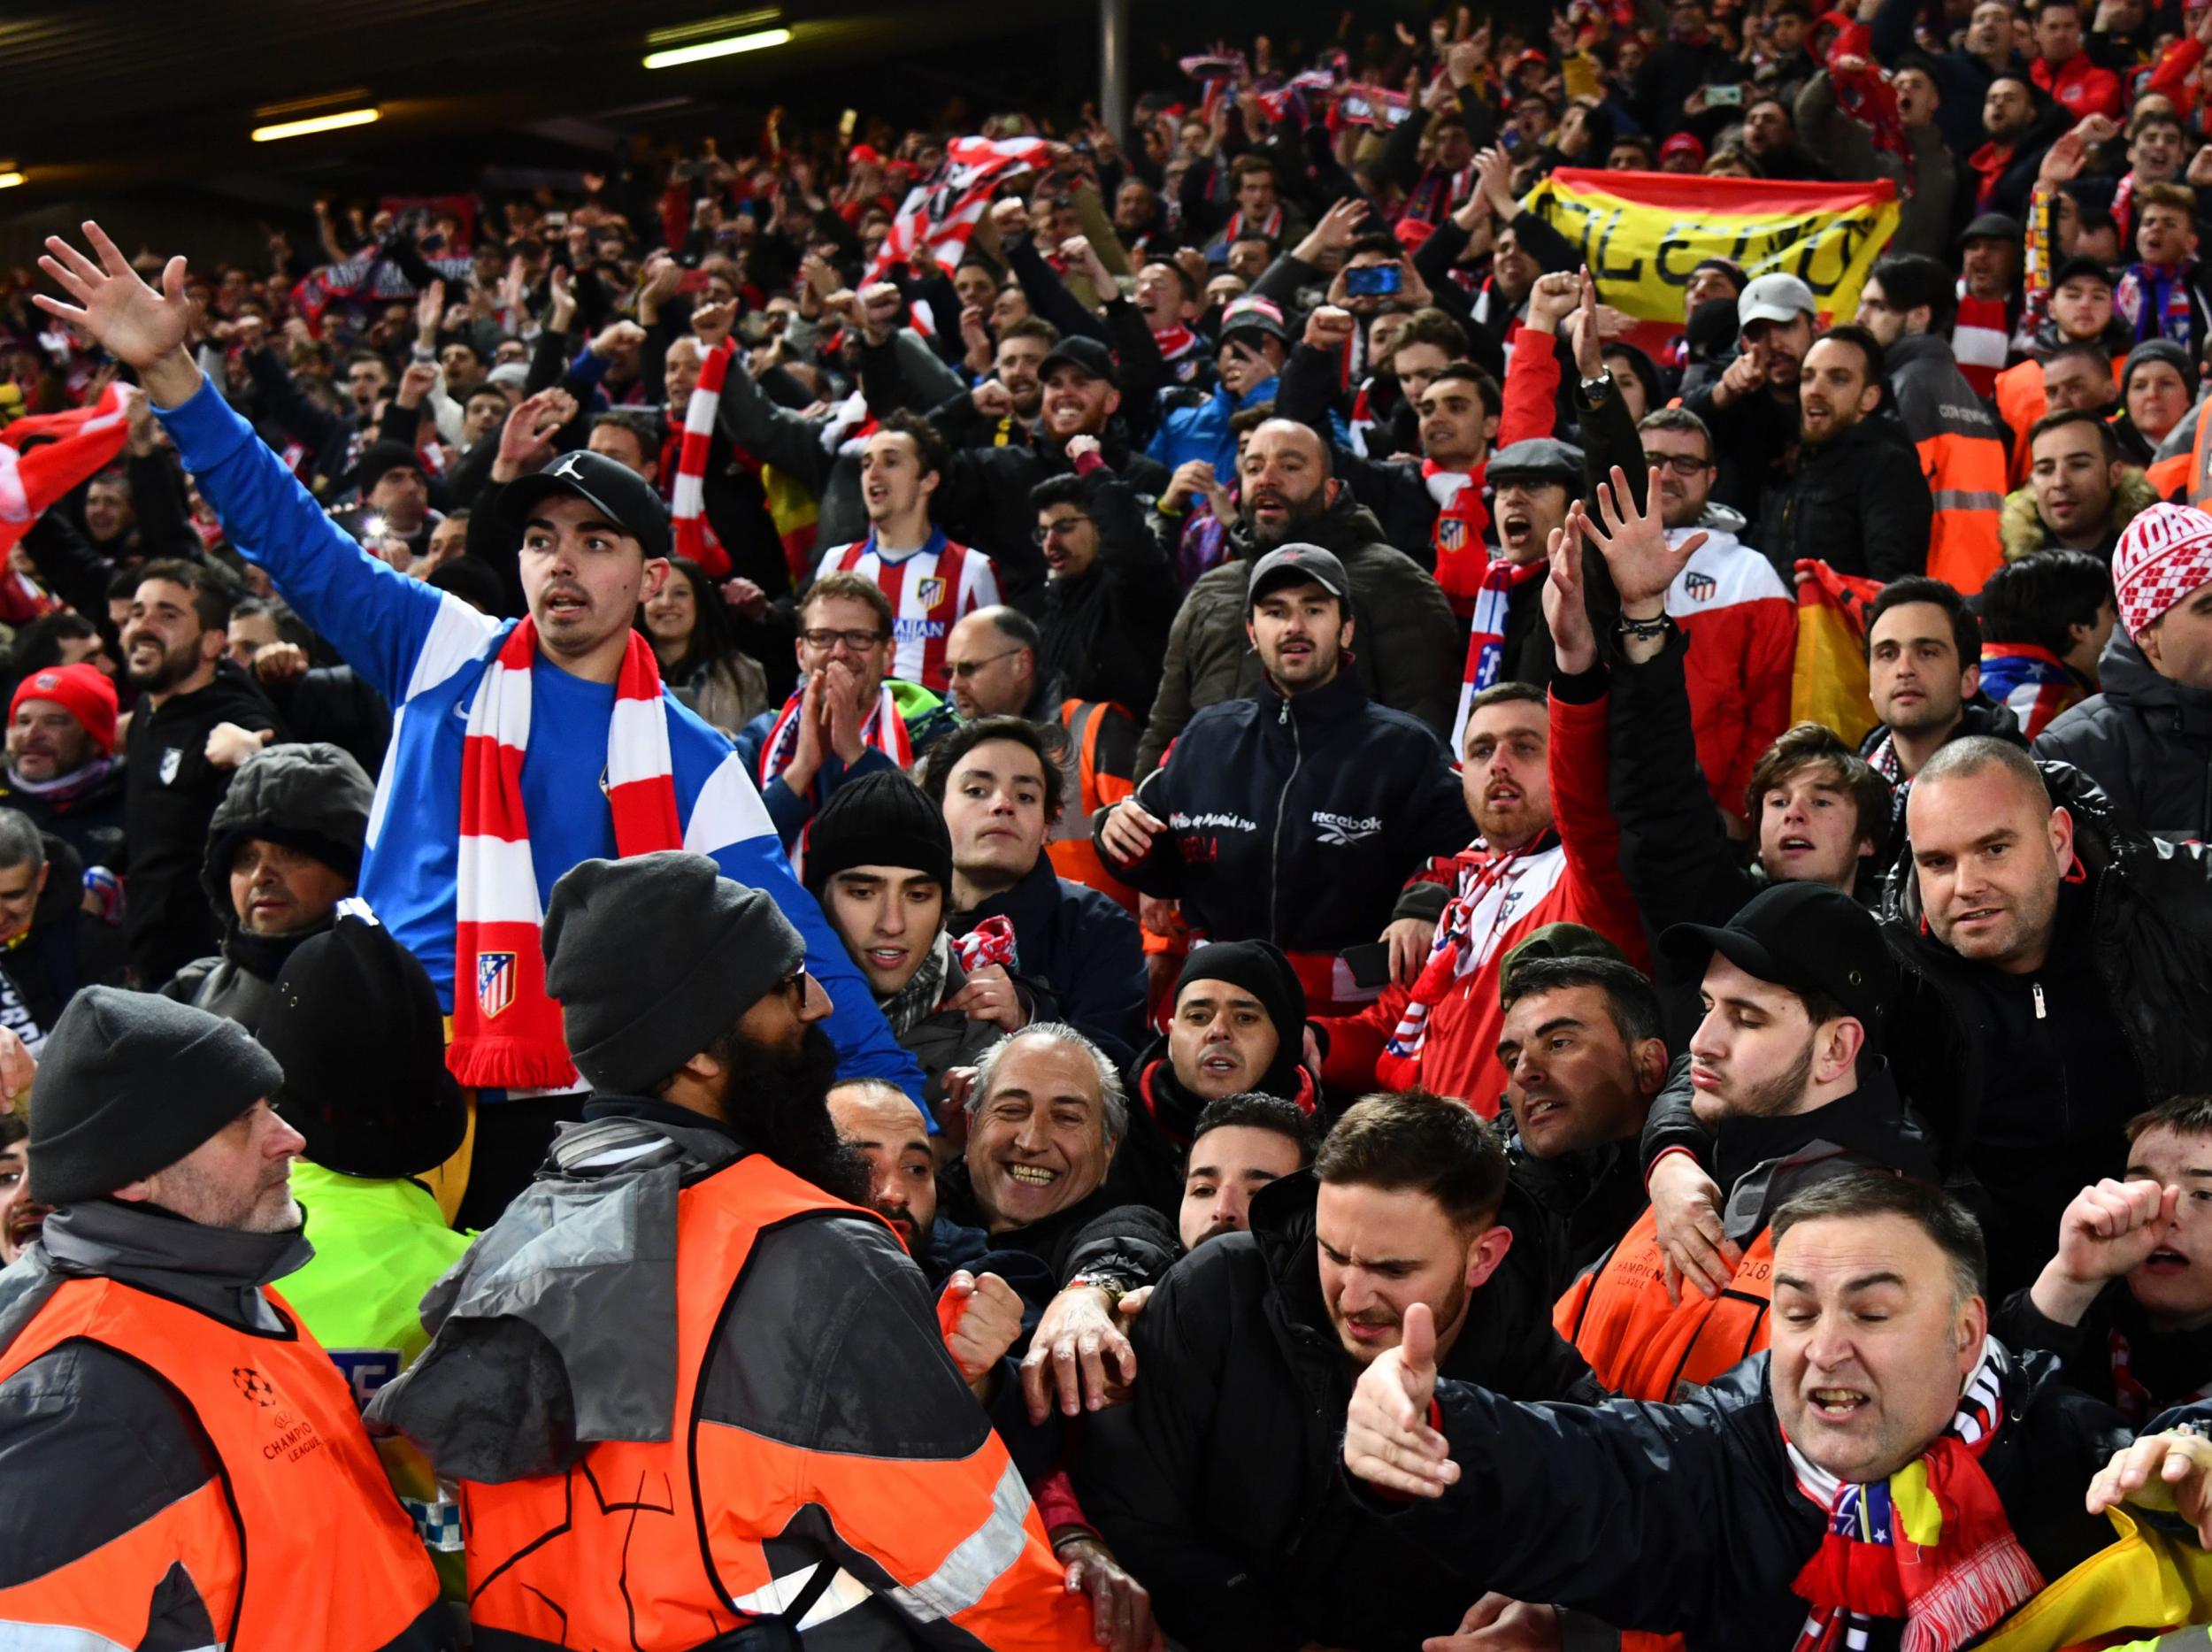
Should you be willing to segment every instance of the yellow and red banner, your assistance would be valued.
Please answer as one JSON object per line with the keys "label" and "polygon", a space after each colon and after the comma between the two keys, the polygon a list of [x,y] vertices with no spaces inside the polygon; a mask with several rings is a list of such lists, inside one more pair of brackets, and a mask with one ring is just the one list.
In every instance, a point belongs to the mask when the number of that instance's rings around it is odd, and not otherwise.
{"label": "yellow and red banner", "polygon": [[1604,300],[1640,321],[1674,334],[1685,325],[1684,292],[1695,265],[1709,257],[1731,259],[1753,276],[1782,272],[1803,280],[1816,296],[1823,326],[1850,319],[1857,310],[1861,288],[1896,228],[1899,211],[1891,181],[1834,184],[1563,168],[1540,181],[1523,204],[1579,248]]}

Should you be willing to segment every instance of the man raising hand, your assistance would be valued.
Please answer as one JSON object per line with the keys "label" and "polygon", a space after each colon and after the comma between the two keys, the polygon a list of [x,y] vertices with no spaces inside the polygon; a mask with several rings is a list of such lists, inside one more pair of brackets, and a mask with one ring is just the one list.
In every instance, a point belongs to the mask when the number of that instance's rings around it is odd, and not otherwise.
{"label": "man raising hand", "polygon": [[138,374],[182,458],[242,556],[268,570],[281,595],[395,707],[395,736],[372,816],[358,892],[429,972],[455,1021],[449,1063],[458,1079],[484,1091],[465,1223],[487,1222],[534,1172],[578,1084],[543,979],[539,928],[554,881],[576,863],[681,848],[711,855],[726,875],[767,891],[806,936],[837,1012],[828,1021],[846,1073],[891,1078],[918,1095],[919,1080],[814,903],[793,877],[752,781],[723,738],[664,692],[649,646],[631,626],[639,604],[670,577],[668,515],[649,484],[612,459],[580,450],[512,483],[503,495],[503,532],[517,544],[526,618],[503,623],[384,565],[344,535],[204,380],[188,352],[184,258],[169,260],[157,291],[143,283],[96,223],[82,226],[93,257],[53,237],[41,266],[75,304],[38,294],[40,308],[85,330]]}

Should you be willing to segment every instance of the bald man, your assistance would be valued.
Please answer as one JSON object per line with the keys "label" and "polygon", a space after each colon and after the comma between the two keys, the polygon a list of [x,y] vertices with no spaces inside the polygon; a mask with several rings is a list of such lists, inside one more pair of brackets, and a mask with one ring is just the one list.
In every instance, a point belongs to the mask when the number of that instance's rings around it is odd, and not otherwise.
{"label": "bald man", "polygon": [[1371,699],[1423,719],[1443,739],[1449,731],[1464,652],[1463,635],[1436,580],[1411,558],[1386,542],[1379,522],[1333,476],[1329,449],[1310,428],[1290,419],[1271,419],[1255,430],[1240,465],[1238,516],[1227,529],[1233,557],[1194,583],[1171,628],[1161,687],[1138,754],[1138,774],[1148,773],[1197,710],[1215,703],[1256,696],[1262,687],[1263,667],[1246,639],[1247,587],[1251,566],[1268,551],[1291,542],[1316,545],[1334,553],[1347,570],[1362,643],[1348,661]]}

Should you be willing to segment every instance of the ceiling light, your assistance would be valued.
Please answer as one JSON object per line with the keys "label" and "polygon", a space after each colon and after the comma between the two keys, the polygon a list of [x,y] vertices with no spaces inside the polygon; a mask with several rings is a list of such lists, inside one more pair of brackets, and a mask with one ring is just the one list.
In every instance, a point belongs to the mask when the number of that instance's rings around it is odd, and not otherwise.
{"label": "ceiling light", "polygon": [[792,31],[787,27],[775,27],[650,53],[642,59],[646,69],[659,69],[780,46],[792,39]]}
{"label": "ceiling light", "polygon": [[0,170],[0,188],[7,188],[21,185],[26,181],[25,175],[21,171],[9,166]]}
{"label": "ceiling light", "polygon": [[784,21],[780,8],[772,5],[754,10],[715,15],[684,24],[653,29],[646,35],[645,44],[655,49],[676,46],[743,33]]}
{"label": "ceiling light", "polygon": [[346,111],[253,128],[250,135],[254,142],[267,142],[370,124],[381,118],[379,108],[370,107]]}

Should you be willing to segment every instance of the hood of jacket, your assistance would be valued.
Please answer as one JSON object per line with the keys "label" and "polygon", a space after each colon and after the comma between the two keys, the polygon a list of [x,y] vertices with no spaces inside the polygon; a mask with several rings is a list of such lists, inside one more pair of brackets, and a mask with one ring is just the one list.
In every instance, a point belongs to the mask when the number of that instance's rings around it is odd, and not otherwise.
{"label": "hood of jacket", "polygon": [[678,1198],[682,1187],[745,1157],[745,1144],[704,1121],[680,1125],[666,1104],[611,1096],[594,1101],[590,1122],[563,1126],[548,1165],[424,1297],[420,1316],[434,1341],[414,1364],[377,1392],[370,1420],[420,1445],[443,1475],[494,1483],[563,1471],[601,1441],[662,1441],[673,1437],[676,1384]]}
{"label": "hood of jacket", "polygon": [[[2048,536],[2037,511],[2032,485],[2019,488],[2006,497],[2001,513],[2001,540],[2005,560],[2013,561],[2050,547]],[[2124,466],[2108,518],[2108,539],[2115,539],[2134,517],[2159,498],[2155,488],[2139,466]]]}
{"label": "hood of jacket", "polygon": [[367,775],[345,750],[326,742],[274,744],[239,768],[211,818],[201,880],[220,918],[235,921],[227,884],[230,863],[241,841],[257,838],[280,842],[311,854],[350,877],[357,876],[363,854],[373,789]]}
{"label": "hood of jacket", "polygon": [[2116,627],[2098,664],[2101,692],[2107,701],[2131,710],[2161,730],[2191,735],[2200,741],[2212,736],[2212,690],[2191,687],[2162,675],[2149,665],[2134,642]]}

